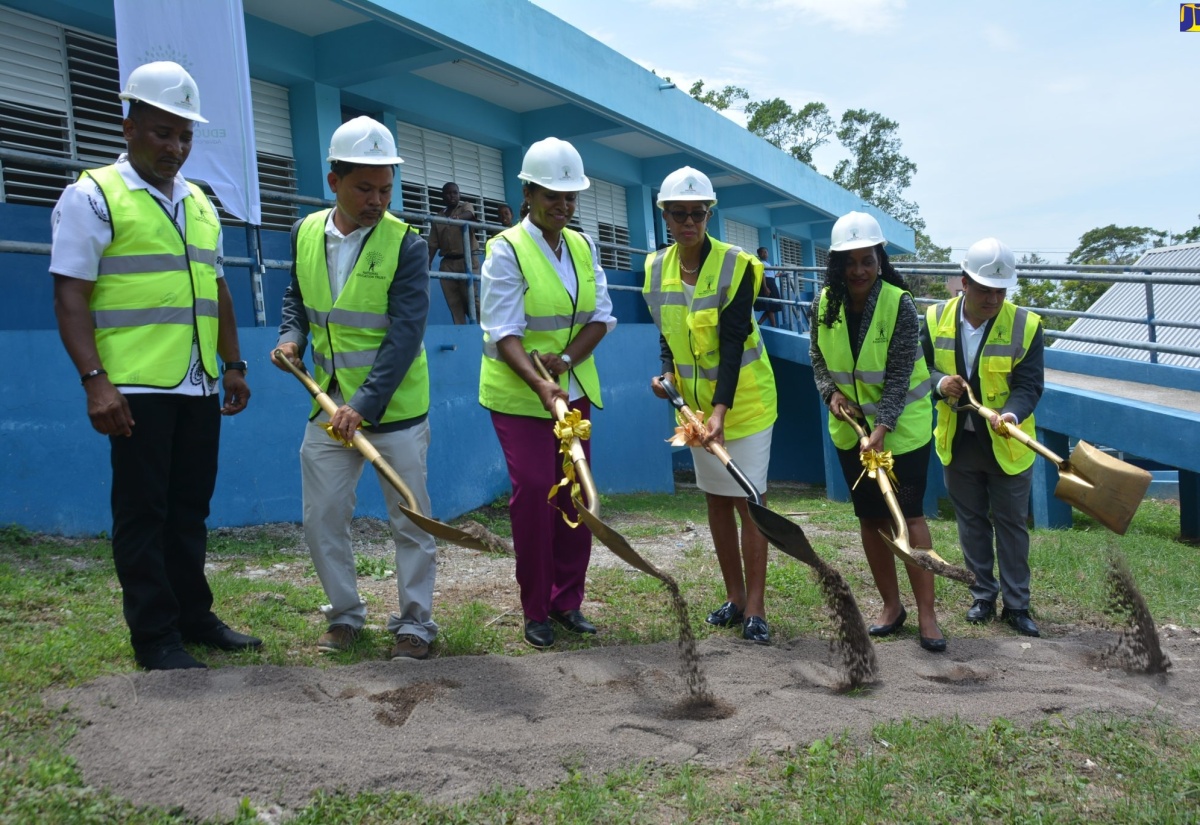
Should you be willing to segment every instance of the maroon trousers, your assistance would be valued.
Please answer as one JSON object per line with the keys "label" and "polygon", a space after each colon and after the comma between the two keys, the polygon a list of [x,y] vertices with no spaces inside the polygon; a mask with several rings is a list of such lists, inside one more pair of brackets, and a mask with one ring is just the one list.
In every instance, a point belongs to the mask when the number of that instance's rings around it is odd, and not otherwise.
{"label": "maroon trousers", "polygon": [[[547,621],[549,611],[579,610],[584,597],[585,579],[591,551],[591,533],[583,523],[573,529],[563,521],[563,511],[573,521],[579,521],[567,484],[559,490],[554,501],[548,501],[549,489],[563,477],[562,460],[552,420],[492,412],[492,421],[506,460],[513,491],[510,501],[510,513],[516,562],[516,573],[525,618],[531,621]],[[583,397],[570,405],[571,409],[578,409],[585,419],[590,417],[590,401]],[[581,442],[590,464],[590,440]]]}

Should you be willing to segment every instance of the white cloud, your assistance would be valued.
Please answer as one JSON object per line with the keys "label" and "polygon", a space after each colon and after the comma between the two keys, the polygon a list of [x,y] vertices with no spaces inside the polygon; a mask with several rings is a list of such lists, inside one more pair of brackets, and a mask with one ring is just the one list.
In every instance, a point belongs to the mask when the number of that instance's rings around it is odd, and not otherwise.
{"label": "white cloud", "polygon": [[1016,51],[1018,44],[1013,34],[1003,27],[993,24],[988,24],[983,27],[982,32],[986,43],[995,51],[1006,52]]}

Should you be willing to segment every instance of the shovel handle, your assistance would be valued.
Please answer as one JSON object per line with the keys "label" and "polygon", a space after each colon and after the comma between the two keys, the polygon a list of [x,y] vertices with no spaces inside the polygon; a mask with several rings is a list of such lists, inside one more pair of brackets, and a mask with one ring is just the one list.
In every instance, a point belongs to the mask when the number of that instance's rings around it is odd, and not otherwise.
{"label": "shovel handle", "polygon": [[[401,478],[379,452],[360,431],[355,431],[352,444],[372,465],[405,499],[408,509],[420,513],[414,495]],[[316,381],[304,371],[291,362],[279,348],[272,353],[273,360],[287,367],[305,387],[325,412],[331,417],[337,412],[338,407],[329,395],[323,391]]]}
{"label": "shovel handle", "polygon": [[[878,485],[896,525],[896,533],[904,547],[908,547],[908,536],[907,519],[904,517],[890,479],[886,471],[880,470],[875,473]],[[840,415],[839,417],[853,428],[859,437],[860,449],[865,449],[870,440],[866,431],[855,417],[848,415]]]}
{"label": "shovel handle", "polygon": [[[1011,437],[1053,462],[1061,468],[1066,465],[1065,460],[1041,443],[1027,434],[1018,427],[1012,425],[1008,422],[1002,420],[998,432],[1005,437]],[[957,403],[953,408],[956,412],[964,408],[974,410],[990,425],[990,419],[992,415],[999,415],[996,411],[982,405],[974,395],[972,389],[968,385],[964,394],[968,400],[964,405],[961,395]]]}
{"label": "shovel handle", "polygon": [[[735,462],[722,444],[715,442],[710,442],[704,445],[705,449],[718,458],[756,505],[765,506],[761,494],[754,485]],[[669,377],[661,376],[660,383],[666,393],[671,404],[692,424],[702,429],[706,429],[704,422],[689,408]]]}
{"label": "shovel handle", "polygon": [[[570,454],[584,493],[586,509],[599,520],[599,498],[585,453],[578,437],[571,439]],[[541,360],[537,351],[531,351],[529,355],[535,369],[542,378],[549,381],[555,381]],[[559,398],[555,398],[553,402],[555,420],[562,423],[570,411],[568,405]]]}

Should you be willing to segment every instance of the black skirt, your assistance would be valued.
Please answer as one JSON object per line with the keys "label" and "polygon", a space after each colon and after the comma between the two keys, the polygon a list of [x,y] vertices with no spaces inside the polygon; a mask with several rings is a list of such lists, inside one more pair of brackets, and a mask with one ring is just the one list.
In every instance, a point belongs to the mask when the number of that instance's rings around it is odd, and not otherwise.
{"label": "black skirt", "polygon": [[[924,515],[923,500],[925,494],[931,445],[931,441],[914,450],[900,455],[893,455],[893,472],[898,483],[894,485],[901,511],[906,518],[917,518]],[[856,489],[855,484],[864,469],[860,459],[860,453],[857,446],[849,450],[837,450],[843,474],[849,486],[856,516],[861,519],[891,519],[891,514],[876,480],[864,474]]]}

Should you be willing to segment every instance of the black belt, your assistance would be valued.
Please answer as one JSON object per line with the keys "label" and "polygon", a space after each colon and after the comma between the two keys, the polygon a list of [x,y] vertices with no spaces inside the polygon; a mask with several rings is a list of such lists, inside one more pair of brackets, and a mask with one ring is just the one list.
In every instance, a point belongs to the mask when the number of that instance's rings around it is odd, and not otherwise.
{"label": "black belt", "polygon": [[442,257],[445,260],[449,260],[464,259],[464,253],[455,253],[453,254],[443,254]]}

